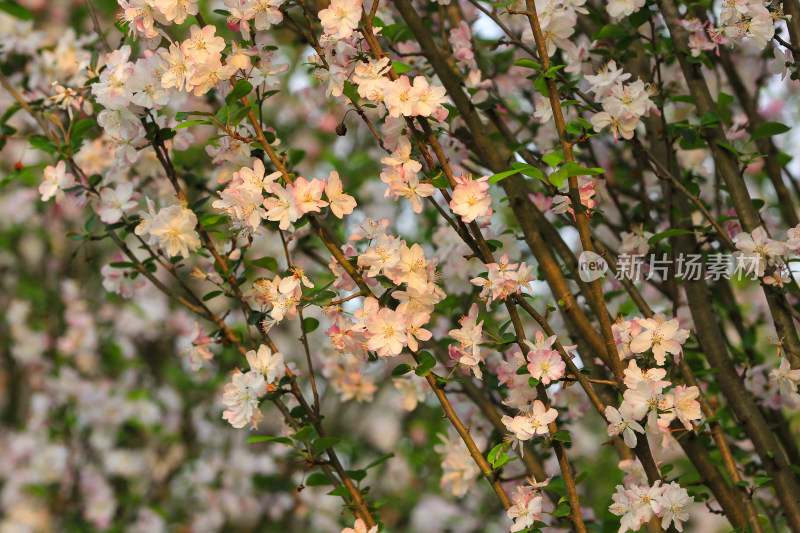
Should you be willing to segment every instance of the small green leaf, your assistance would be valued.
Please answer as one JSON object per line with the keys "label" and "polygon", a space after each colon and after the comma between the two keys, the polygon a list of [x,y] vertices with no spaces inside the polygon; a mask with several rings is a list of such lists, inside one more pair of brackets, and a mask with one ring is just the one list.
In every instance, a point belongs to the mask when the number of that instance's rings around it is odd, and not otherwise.
{"label": "small green leaf", "polygon": [[314,434],[314,429],[310,426],[304,426],[295,432],[295,433],[292,437],[298,441],[306,441],[310,437],[313,432]]}
{"label": "small green leaf", "polygon": [[29,10],[13,0],[2,0],[0,3],[0,9],[18,19],[27,21],[32,19],[32,15]]}
{"label": "small green leaf", "polygon": [[667,238],[679,235],[688,234],[692,234],[693,232],[689,230],[674,228],[659,233],[654,235],[648,239],[648,244],[655,244]]}
{"label": "small green leaf", "polygon": [[315,472],[310,475],[305,481],[304,485],[310,487],[331,485],[331,481],[323,473]]}
{"label": "small green leaf", "polygon": [[512,64],[515,66],[519,66],[524,68],[528,68],[537,70],[541,70],[539,63],[529,58],[522,58],[517,60]]}
{"label": "small green leaf", "polygon": [[751,137],[752,141],[785,133],[789,131],[792,128],[779,122],[766,122],[756,127]]}
{"label": "small green leaf", "polygon": [[569,515],[571,511],[571,508],[568,502],[565,501],[559,504],[556,510],[552,512],[552,517],[564,517]]}
{"label": "small green leaf", "polygon": [[347,488],[343,486],[340,486],[327,493],[328,495],[341,497],[344,498],[348,498],[349,496],[349,492]]}
{"label": "small green leaf", "polygon": [[292,445],[292,440],[288,438],[284,437],[257,436],[256,436],[248,438],[246,442],[247,444],[263,442],[274,442],[288,445]]}
{"label": "small green leaf", "polygon": [[264,257],[256,259],[250,261],[251,265],[268,270],[274,273],[277,273],[277,260],[272,257]]}
{"label": "small green leaf", "polygon": [[356,103],[360,98],[357,88],[349,81],[345,81],[343,90],[343,94],[348,97],[351,102]]}
{"label": "small green leaf", "polygon": [[312,317],[306,317],[303,321],[303,327],[306,333],[310,333],[314,331],[318,328],[320,324],[319,320]]}
{"label": "small green leaf", "polygon": [[494,184],[512,175],[519,173],[519,170],[511,170],[492,175],[489,180],[489,184]]}
{"label": "small green leaf", "polygon": [[252,84],[246,80],[239,80],[233,88],[228,94],[225,99],[226,103],[230,106],[233,102],[238,100],[249,95],[253,88]]}
{"label": "small green leaf", "polygon": [[563,442],[572,442],[571,437],[568,431],[564,430],[560,430],[558,431],[552,435],[552,439],[555,440]]}
{"label": "small green leaf", "polygon": [[408,364],[403,364],[397,365],[391,372],[391,377],[398,377],[406,374],[412,370],[412,367]]}
{"label": "small green leaf", "polygon": [[701,126],[707,126],[715,124],[720,121],[720,116],[717,112],[713,111],[707,111],[701,118]]}
{"label": "small green leaf", "polygon": [[597,40],[628,36],[630,34],[629,30],[628,30],[621,26],[612,24],[607,24],[601,28],[592,36],[592,40]]}
{"label": "small green leaf", "polygon": [[377,466],[389,459],[394,457],[396,455],[393,453],[389,453],[380,457],[372,462],[364,468],[364,470],[368,470]]}
{"label": "small green leaf", "polygon": [[178,130],[176,129],[181,129],[197,125],[208,125],[213,123],[206,120],[196,119],[194,120],[190,120],[177,125],[173,129]]}
{"label": "small green leaf", "polygon": [[551,168],[555,170],[560,163],[564,161],[564,155],[563,151],[557,151],[559,152],[554,152],[546,155],[542,157],[542,161],[548,164]]}
{"label": "small green leaf", "polygon": [[316,452],[319,453],[332,447],[338,443],[340,439],[333,437],[322,437],[313,441],[313,447]]}
{"label": "small green leaf", "polygon": [[392,66],[397,74],[402,74],[409,71],[413,70],[412,67],[411,67],[404,63],[397,61],[393,61]]}
{"label": "small green leaf", "polygon": [[210,292],[203,296],[202,300],[205,302],[210,300],[222,294],[224,292],[220,290],[216,290],[218,291],[214,291]]}
{"label": "small green leaf", "polygon": [[502,442],[494,446],[487,456],[487,460],[494,466],[499,458],[506,454],[506,453],[510,447],[510,442]]}
{"label": "small green leaf", "polygon": [[436,360],[429,352],[425,351],[420,353],[419,359],[420,361],[415,371],[416,375],[423,377],[428,375],[436,365]]}

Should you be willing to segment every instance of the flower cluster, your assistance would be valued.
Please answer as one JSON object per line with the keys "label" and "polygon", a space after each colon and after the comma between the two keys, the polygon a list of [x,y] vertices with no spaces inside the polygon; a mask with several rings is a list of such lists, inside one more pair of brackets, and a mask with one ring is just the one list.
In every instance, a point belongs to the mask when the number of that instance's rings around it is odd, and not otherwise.
{"label": "flower cluster", "polygon": [[525,262],[517,263],[509,263],[508,255],[504,254],[497,263],[486,264],[487,273],[486,277],[479,276],[470,280],[472,284],[482,288],[480,295],[488,304],[495,300],[505,300],[508,296],[521,293],[523,289],[531,291],[530,282],[536,279],[533,266],[528,266]]}
{"label": "flower cluster", "polygon": [[284,370],[284,362],[283,355],[278,352],[273,353],[267,345],[260,345],[257,351],[252,350],[245,354],[251,370],[244,374],[238,370],[234,371],[230,382],[225,385],[222,401],[227,408],[223,414],[223,419],[227,420],[234,428],[243,428],[250,422],[255,429],[264,416],[259,408],[259,398],[266,394],[269,389],[269,384],[273,383]]}
{"label": "flower cluster", "polygon": [[615,61],[609,61],[595,76],[586,76],[587,81],[591,83],[590,89],[602,103],[603,111],[594,114],[591,118],[591,123],[594,129],[598,131],[610,126],[615,139],[620,136],[626,139],[631,139],[639,122],[641,117],[649,115],[651,111],[658,112],[657,108],[650,98],[655,90],[652,86],[648,86],[640,79],[630,83],[624,83],[631,75],[617,68]]}
{"label": "flower cluster", "polygon": [[608,509],[615,515],[621,517],[620,533],[630,530],[637,531],[644,524],[654,517],[660,517],[661,528],[666,529],[672,525],[678,531],[683,531],[683,522],[689,519],[687,509],[694,501],[694,497],[688,495],[687,490],[675,482],[662,486],[658,480],[652,487],[648,485],[634,485],[629,488],[620,485],[616,486],[617,491],[613,496],[614,503]]}

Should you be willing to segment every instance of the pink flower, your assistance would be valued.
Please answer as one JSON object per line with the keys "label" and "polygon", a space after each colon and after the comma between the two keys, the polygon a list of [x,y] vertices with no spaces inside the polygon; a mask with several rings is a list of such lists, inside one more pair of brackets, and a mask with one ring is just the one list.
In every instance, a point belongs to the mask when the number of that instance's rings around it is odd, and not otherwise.
{"label": "pink flower", "polygon": [[658,317],[651,319],[643,319],[637,320],[646,330],[633,338],[630,344],[630,350],[634,353],[642,353],[652,348],[657,365],[664,366],[667,352],[671,354],[677,359],[682,355],[682,343],[686,341],[689,334],[688,330],[680,329],[678,319],[663,321]]}
{"label": "pink flower", "polygon": [[539,400],[534,400],[533,407],[529,417],[534,430],[534,434],[543,435],[549,433],[548,425],[556,420],[558,413],[554,408],[546,408],[544,404]]}
{"label": "pink flower", "polygon": [[477,180],[466,179],[460,183],[454,188],[450,207],[454,213],[461,216],[462,220],[466,223],[472,222],[478,218],[486,216],[491,216],[492,212],[491,203],[492,199],[487,192],[489,187],[487,175]]}
{"label": "pink flower", "polygon": [[363,520],[359,518],[354,522],[354,528],[344,528],[341,533],[377,533],[378,529],[377,525],[367,530],[367,526]]}
{"label": "pink flower", "polygon": [[406,323],[405,319],[403,315],[387,308],[382,308],[378,313],[370,317],[367,323],[367,334],[368,340],[367,345],[370,350],[374,351],[380,356],[394,356],[400,354],[403,348],[407,343],[408,339]]}
{"label": "pink flower", "polygon": [[325,193],[328,199],[331,211],[336,217],[341,219],[345,215],[351,214],[357,205],[355,199],[350,195],[343,192],[343,186],[340,178],[338,172],[332,170],[325,186]]}
{"label": "pink flower", "polygon": [[532,377],[547,385],[562,378],[565,372],[566,364],[561,358],[557,351],[547,349],[532,351],[527,354],[528,363],[527,368]]}
{"label": "pink flower", "polygon": [[66,172],[66,165],[63,160],[58,162],[56,166],[47,166],[44,170],[44,179],[39,188],[42,201],[46,201],[55,196],[56,203],[60,203],[64,199],[65,195],[64,191],[74,185],[75,179],[72,174]]}
{"label": "pink flower", "polygon": [[222,401],[229,408],[223,412],[223,419],[227,420],[235,428],[243,428],[250,421],[255,429],[264,416],[259,409],[259,398],[267,393],[268,387],[263,374],[254,370],[244,374],[236,370],[232,377],[232,381],[225,385]]}
{"label": "pink flower", "polygon": [[312,211],[316,212],[320,212],[321,208],[327,206],[328,202],[321,200],[322,194],[326,184],[325,181],[314,178],[310,182],[302,177],[300,177],[294,180],[292,193],[295,204],[300,212],[304,214]]}
{"label": "pink flower", "polygon": [[635,432],[644,433],[644,428],[634,419],[633,414],[630,408],[626,408],[624,401],[619,410],[611,406],[607,406],[605,410],[605,416],[609,423],[607,430],[608,436],[612,437],[622,434],[625,444],[630,448],[634,448],[637,442],[637,438]]}
{"label": "pink flower", "polygon": [[338,39],[346,39],[350,37],[358,26],[362,12],[362,4],[361,0],[332,0],[328,8],[321,10],[318,14],[319,19],[326,33]]}
{"label": "pink flower", "polygon": [[786,253],[786,246],[782,243],[769,238],[764,228],[760,226],[750,234],[745,232],[739,233],[736,237],[736,248],[742,252],[737,259],[737,265],[741,265],[746,269],[750,264],[754,264],[756,268],[756,274],[760,277],[764,276],[766,266],[774,262],[773,258],[780,257]]}

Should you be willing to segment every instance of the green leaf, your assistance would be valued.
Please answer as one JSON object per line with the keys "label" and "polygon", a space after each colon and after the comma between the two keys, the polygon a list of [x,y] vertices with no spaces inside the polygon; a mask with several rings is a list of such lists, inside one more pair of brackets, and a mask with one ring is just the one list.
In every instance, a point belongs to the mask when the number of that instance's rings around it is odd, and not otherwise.
{"label": "green leaf", "polygon": [[528,380],[528,384],[530,388],[536,388],[541,382],[541,381],[532,377],[531,376]]}
{"label": "green leaf", "polygon": [[197,125],[208,125],[213,124],[207,120],[196,119],[194,120],[190,120],[177,125],[172,129],[176,129],[175,130],[189,127]]}
{"label": "green leaf", "polygon": [[277,273],[277,260],[272,257],[262,257],[262,258],[251,260],[250,264],[255,266],[261,268],[268,270],[274,273]]}
{"label": "green leaf", "polygon": [[525,163],[515,162],[509,166],[526,176],[545,181],[544,175],[541,170],[531,165]]}
{"label": "green leaf", "polygon": [[751,137],[753,141],[785,133],[789,131],[792,128],[779,122],[765,122],[757,127],[754,131]]}
{"label": "green leaf", "polygon": [[315,440],[313,443],[313,447],[316,452],[319,453],[332,447],[341,441],[339,438],[333,437],[329,437],[325,436]]}
{"label": "green leaf", "polygon": [[393,453],[389,453],[380,457],[372,462],[364,468],[364,470],[368,470],[374,467],[379,465],[389,459],[394,457],[396,455]]}
{"label": "green leaf", "polygon": [[310,487],[331,485],[331,481],[323,473],[315,472],[310,475],[305,481],[304,485]]}
{"label": "green leaf", "polygon": [[713,111],[708,111],[701,117],[701,126],[707,126],[715,124],[720,122],[720,116],[717,112]]}
{"label": "green leaf", "polygon": [[489,180],[488,179],[489,184],[494,184],[512,175],[519,173],[519,170],[511,170],[492,175]]}
{"label": "green leaf", "polygon": [[572,176],[593,175],[605,173],[605,170],[601,168],[592,168],[584,167],[574,162],[567,162],[565,165],[549,176],[549,180],[554,186],[559,187],[563,184],[565,180]]}
{"label": "green leaf", "polygon": [[564,430],[560,430],[558,431],[552,435],[552,439],[555,440],[563,442],[572,442],[571,437],[568,431]]}
{"label": "green leaf", "polygon": [[327,493],[328,495],[341,497],[344,498],[349,498],[349,492],[347,488],[343,486],[340,486]]}
{"label": "green leaf", "polygon": [[436,360],[429,352],[425,351],[421,352],[419,357],[420,361],[415,371],[415,374],[423,377],[428,375],[436,365]]}
{"label": "green leaf", "polygon": [[409,71],[413,70],[412,67],[411,67],[404,63],[397,61],[393,61],[392,66],[397,74],[402,74]]}
{"label": "green leaf", "polygon": [[13,0],[2,0],[0,3],[0,9],[18,19],[26,21],[32,19],[32,15],[29,10]]}
{"label": "green leaf", "polygon": [[506,455],[506,453],[510,447],[511,442],[501,442],[501,443],[493,447],[487,456],[487,460],[494,466],[501,456]]}
{"label": "green leaf", "polygon": [[648,244],[655,244],[667,238],[679,235],[688,234],[692,234],[693,232],[689,230],[675,228],[664,231],[654,235],[648,239]]}
{"label": "green leaf", "polygon": [[515,61],[512,65],[516,66],[538,70],[541,70],[539,63],[529,58],[522,58]]}
{"label": "green leaf", "polygon": [[319,320],[312,317],[308,317],[303,319],[303,327],[306,333],[310,333],[314,331],[318,328],[320,324]]}
{"label": "green leaf", "polygon": [[349,81],[345,81],[343,90],[343,94],[349,98],[351,102],[356,103],[360,98],[357,88]]}
{"label": "green leaf", "polygon": [[391,372],[391,377],[398,377],[406,374],[412,370],[412,367],[408,364],[403,364],[397,365]]}
{"label": "green leaf", "polygon": [[292,440],[288,438],[284,437],[257,436],[254,436],[247,439],[246,443],[249,444],[263,442],[274,442],[288,445],[292,445]]}
{"label": "green leaf", "polygon": [[238,100],[249,95],[253,88],[252,84],[246,80],[239,80],[233,88],[228,94],[225,99],[226,103],[230,106],[233,102]]}
{"label": "green leaf", "polygon": [[218,291],[214,291],[210,292],[203,296],[202,300],[205,302],[210,300],[222,294],[224,292],[220,290],[216,290]]}
{"label": "green leaf", "polygon": [[310,437],[314,430],[311,426],[304,426],[295,432],[295,433],[292,437],[298,441],[306,441]]}
{"label": "green leaf", "polygon": [[601,28],[592,36],[592,40],[597,40],[628,36],[630,34],[629,30],[628,30],[621,26],[612,24],[607,24]]}
{"label": "green leaf", "polygon": [[559,504],[556,510],[552,512],[552,517],[564,517],[569,515],[571,511],[571,508],[568,502],[565,501]]}
{"label": "green leaf", "polygon": [[563,151],[557,151],[559,152],[554,152],[546,155],[542,157],[542,161],[548,164],[551,168],[555,170],[560,163],[564,161],[564,155]]}

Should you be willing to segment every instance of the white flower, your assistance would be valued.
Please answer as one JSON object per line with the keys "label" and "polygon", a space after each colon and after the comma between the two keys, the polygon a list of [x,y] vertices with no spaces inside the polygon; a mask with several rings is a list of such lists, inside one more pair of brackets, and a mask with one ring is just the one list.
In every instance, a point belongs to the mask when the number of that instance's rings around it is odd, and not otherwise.
{"label": "white flower", "polygon": [[663,487],[661,496],[657,498],[656,502],[661,508],[657,514],[662,518],[661,527],[666,530],[672,524],[679,532],[683,531],[682,522],[686,521],[689,517],[687,509],[694,501],[694,497],[688,495],[687,491],[675,482],[673,482]]}
{"label": "white flower", "polygon": [[630,448],[634,448],[637,442],[637,438],[635,432],[644,433],[644,428],[634,419],[632,414],[629,409],[624,408],[625,402],[620,407],[622,411],[618,410],[612,406],[607,406],[605,410],[605,416],[609,423],[607,430],[608,436],[618,436],[621,432],[626,445]]}
{"label": "white flower", "polygon": [[236,370],[233,375],[231,382],[225,385],[222,401],[229,408],[223,412],[223,419],[227,420],[235,428],[243,428],[250,421],[254,427],[264,418],[259,409],[259,397],[267,393],[268,387],[263,374],[253,371],[244,374]]}
{"label": "white flower", "polygon": [[136,207],[137,202],[132,200],[133,194],[133,186],[129,181],[118,185],[116,189],[109,188],[105,188],[100,191],[100,204],[97,208],[97,212],[103,222],[110,224],[118,222],[126,211]]}
{"label": "white flower", "polygon": [[69,188],[74,185],[74,176],[70,173],[66,173],[66,166],[64,160],[58,162],[56,166],[47,166],[43,172],[44,179],[39,188],[42,201],[47,201],[55,195],[56,203],[60,203],[64,199],[65,195],[64,190]]}
{"label": "white flower", "polygon": [[259,373],[265,376],[267,383],[272,383],[280,374],[284,366],[284,360],[283,355],[279,352],[273,353],[269,347],[265,345],[260,345],[257,352],[254,350],[250,350],[245,354],[251,370]]}
{"label": "white flower", "polygon": [[159,245],[170,257],[180,254],[185,258],[189,257],[189,252],[198,249],[201,243],[198,233],[194,229],[198,223],[196,215],[191,210],[179,205],[174,205],[160,210],[150,224],[149,233],[157,239]]}
{"label": "white flower", "polygon": [[770,371],[770,383],[779,387],[780,395],[787,397],[798,396],[797,387],[800,382],[800,369],[792,370],[789,362],[787,358],[783,358],[779,367]]}
{"label": "white flower", "polygon": [[321,10],[318,14],[319,19],[326,33],[339,39],[345,39],[349,38],[357,27],[361,17],[362,9],[362,4],[361,0],[332,0],[328,8]]}

